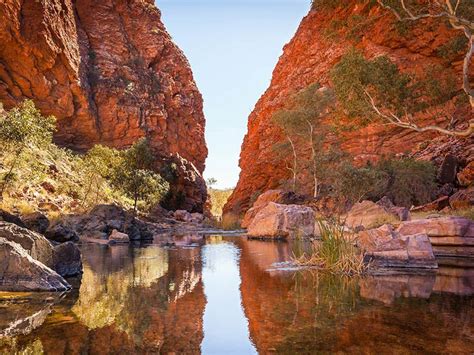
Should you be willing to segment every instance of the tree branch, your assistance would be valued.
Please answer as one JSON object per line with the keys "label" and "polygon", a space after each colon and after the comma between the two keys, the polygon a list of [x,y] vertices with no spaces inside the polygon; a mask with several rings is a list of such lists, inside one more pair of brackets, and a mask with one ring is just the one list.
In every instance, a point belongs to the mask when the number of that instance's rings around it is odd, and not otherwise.
{"label": "tree branch", "polygon": [[377,106],[374,99],[366,89],[365,93],[368,97],[371,105],[374,111],[381,117],[388,121],[389,123],[399,127],[413,130],[419,132],[435,131],[441,133],[452,136],[463,137],[468,137],[474,133],[474,120],[470,120],[467,128],[463,130],[458,130],[454,129],[444,128],[434,125],[432,125],[421,127],[414,123],[408,119],[403,120],[395,114],[391,112],[387,114],[381,111]]}

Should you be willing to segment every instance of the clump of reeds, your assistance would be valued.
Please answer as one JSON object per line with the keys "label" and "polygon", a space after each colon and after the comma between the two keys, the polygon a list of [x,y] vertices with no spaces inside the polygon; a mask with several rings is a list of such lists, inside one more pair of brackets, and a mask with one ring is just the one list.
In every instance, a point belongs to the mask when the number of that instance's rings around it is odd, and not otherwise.
{"label": "clump of reeds", "polygon": [[345,232],[344,223],[338,220],[329,220],[325,221],[319,220],[317,221],[322,239],[313,241],[312,250],[310,255],[305,254],[300,257],[293,260],[296,264],[306,266],[314,266],[336,274],[351,275],[359,275],[365,273],[368,269],[368,265],[364,262],[362,253],[354,244],[349,235]]}

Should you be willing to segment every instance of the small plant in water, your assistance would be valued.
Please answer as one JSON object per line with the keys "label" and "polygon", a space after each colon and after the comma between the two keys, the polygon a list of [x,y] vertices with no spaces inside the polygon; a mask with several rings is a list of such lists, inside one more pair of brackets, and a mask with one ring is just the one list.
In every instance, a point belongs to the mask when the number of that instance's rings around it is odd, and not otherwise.
{"label": "small plant in water", "polygon": [[362,253],[354,244],[349,235],[345,234],[344,225],[340,220],[318,220],[317,222],[321,236],[321,240],[317,240],[313,242],[312,251],[311,255],[304,254],[298,258],[294,258],[294,262],[299,265],[308,266],[315,266],[335,274],[352,275],[358,275],[366,273],[369,266],[364,262]]}

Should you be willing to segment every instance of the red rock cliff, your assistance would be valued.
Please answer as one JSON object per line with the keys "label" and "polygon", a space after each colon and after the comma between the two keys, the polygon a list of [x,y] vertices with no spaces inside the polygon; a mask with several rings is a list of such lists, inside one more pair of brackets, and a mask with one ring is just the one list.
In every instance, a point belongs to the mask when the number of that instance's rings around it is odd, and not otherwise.
{"label": "red rock cliff", "polygon": [[27,98],[32,99],[44,114],[53,114],[58,120],[58,131],[55,137],[56,143],[81,151],[99,143],[118,148],[128,147],[143,136],[149,137],[158,157],[157,162],[177,162],[179,175],[173,188],[170,206],[200,211],[206,198],[206,188],[201,175],[204,169],[207,150],[204,138],[205,122],[202,107],[202,98],[197,88],[188,62],[181,50],[174,44],[161,21],[161,14],[152,0],[45,0],[37,1],[5,0],[0,3],[0,101],[8,108]]}
{"label": "red rock cliff", "polygon": [[[241,174],[236,188],[224,209],[224,213],[241,213],[249,208],[251,197],[257,194],[279,186],[281,179],[289,179],[289,171],[283,166],[275,163],[273,147],[275,143],[283,139],[280,129],[273,124],[271,118],[274,112],[282,108],[291,95],[316,82],[326,86],[331,86],[330,71],[348,49],[354,46],[363,52],[366,57],[371,58],[385,54],[403,70],[421,74],[431,65],[441,65],[444,72],[456,80],[456,86],[462,88],[462,71],[463,55],[462,51],[448,60],[439,55],[438,48],[447,43],[460,34],[443,23],[427,19],[418,23],[405,34],[402,29],[397,29],[396,19],[391,12],[377,6],[369,6],[368,2],[352,0],[335,9],[323,10],[313,9],[303,20],[293,39],[284,47],[284,51],[274,71],[270,86],[258,102],[248,121],[248,131],[243,142],[240,159]],[[439,160],[448,152],[452,152],[464,160],[464,164],[474,159],[474,140],[442,137],[438,134],[427,133],[421,134],[408,130],[380,124],[373,124],[344,133],[341,139],[342,149],[350,154],[356,163],[377,160],[380,156],[399,153],[417,153],[421,158]],[[473,116],[470,108],[464,108],[460,121],[466,121]],[[344,125],[347,119],[341,118],[339,124]],[[360,21],[354,25],[351,21]]]}

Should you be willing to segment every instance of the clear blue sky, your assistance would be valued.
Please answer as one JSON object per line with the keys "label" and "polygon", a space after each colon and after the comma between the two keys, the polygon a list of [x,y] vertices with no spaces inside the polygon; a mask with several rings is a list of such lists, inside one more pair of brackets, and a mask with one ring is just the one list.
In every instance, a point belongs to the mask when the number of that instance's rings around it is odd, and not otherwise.
{"label": "clear blue sky", "polygon": [[209,155],[206,165],[205,178],[213,177],[217,179],[219,188],[232,187],[237,183],[239,172],[238,162],[240,149],[247,126],[247,120],[257,101],[269,85],[272,73],[284,46],[293,36],[301,20],[309,10],[311,0],[155,0],[157,6],[161,9],[164,23],[175,42],[185,53],[189,60],[198,86],[204,98],[204,108],[206,119],[206,138],[209,150]]}

